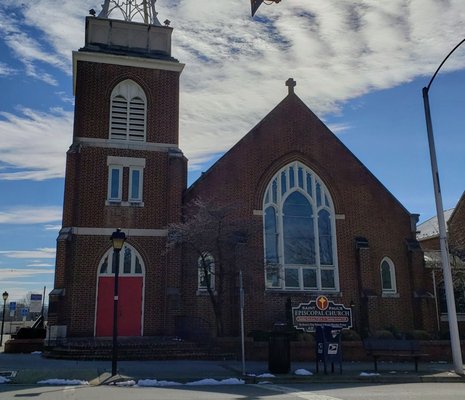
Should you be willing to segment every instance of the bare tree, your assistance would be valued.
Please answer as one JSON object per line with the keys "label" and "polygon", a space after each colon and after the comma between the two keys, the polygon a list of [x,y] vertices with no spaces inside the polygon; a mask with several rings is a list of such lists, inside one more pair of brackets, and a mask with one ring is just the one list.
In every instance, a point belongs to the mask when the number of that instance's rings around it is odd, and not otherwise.
{"label": "bare tree", "polygon": [[223,321],[226,290],[229,285],[234,282],[236,272],[236,247],[238,243],[244,243],[249,235],[245,224],[237,218],[238,207],[230,204],[223,205],[197,198],[187,205],[184,222],[170,224],[167,242],[168,249],[182,245],[188,258],[195,257],[195,262],[188,262],[195,268],[200,268],[202,281],[209,296],[215,318],[216,332],[217,336],[224,336],[224,321]]}

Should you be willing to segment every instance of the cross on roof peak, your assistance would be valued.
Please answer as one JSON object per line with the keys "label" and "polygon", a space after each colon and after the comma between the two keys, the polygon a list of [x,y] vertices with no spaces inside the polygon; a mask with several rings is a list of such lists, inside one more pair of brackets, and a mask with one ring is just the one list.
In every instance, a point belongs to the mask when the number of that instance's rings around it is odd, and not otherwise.
{"label": "cross on roof peak", "polygon": [[293,78],[289,78],[285,83],[288,88],[289,94],[294,93],[294,87],[296,86],[296,82]]}

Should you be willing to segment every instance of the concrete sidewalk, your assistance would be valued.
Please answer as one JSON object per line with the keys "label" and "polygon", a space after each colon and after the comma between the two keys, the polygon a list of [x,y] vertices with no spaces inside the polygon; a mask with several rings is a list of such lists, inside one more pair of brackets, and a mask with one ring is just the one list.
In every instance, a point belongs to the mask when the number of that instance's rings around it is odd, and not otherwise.
{"label": "concrete sidewalk", "polygon": [[[0,353],[0,375],[9,379],[11,384],[36,384],[40,381],[51,379],[83,380],[92,385],[108,384],[120,381],[147,379],[166,380],[182,383],[198,381],[207,378],[219,380],[230,378],[237,378],[242,379],[247,383],[256,383],[266,381],[276,383],[305,382],[360,383],[367,382],[378,383],[433,382],[465,382],[465,378],[454,373],[452,365],[447,363],[420,363],[418,372],[414,372],[414,362],[399,363],[379,362],[379,374],[373,374],[374,363],[364,362],[343,362],[342,375],[338,371],[338,366],[335,366],[336,373],[331,373],[329,368],[326,376],[322,371],[324,366],[320,365],[320,373],[315,374],[315,362],[300,362],[292,363],[290,374],[275,374],[269,377],[267,362],[246,361],[246,375],[242,375],[242,363],[238,361],[184,361],[180,360],[164,361],[118,361],[118,375],[111,378],[111,361],[92,361],[58,360],[44,358],[39,354],[10,354]],[[314,374],[310,376],[301,376],[294,373],[297,369],[304,369]]]}

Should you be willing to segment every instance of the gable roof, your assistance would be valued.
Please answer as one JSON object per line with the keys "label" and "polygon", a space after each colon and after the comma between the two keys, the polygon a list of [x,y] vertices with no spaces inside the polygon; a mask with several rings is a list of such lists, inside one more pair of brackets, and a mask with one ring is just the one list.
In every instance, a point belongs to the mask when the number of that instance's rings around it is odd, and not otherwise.
{"label": "gable roof", "polygon": [[262,125],[275,118],[278,119],[282,116],[288,117],[288,111],[295,107],[299,107],[303,112],[299,117],[305,118],[310,122],[321,127],[326,133],[330,135],[333,140],[337,142],[352,159],[383,189],[406,214],[410,215],[410,213],[399,201],[376,177],[345,145],[318,117],[297,95],[293,90],[290,90],[288,95],[244,136],[229,150],[212,165],[207,171],[202,173],[200,177],[187,189],[186,194],[187,195],[212,174],[230,157],[242,146],[255,135],[259,132]]}
{"label": "gable roof", "polygon": [[[419,241],[428,239],[433,238],[439,236],[439,229],[437,216],[434,216],[417,226],[417,238]],[[449,220],[455,209],[453,208],[444,211],[444,216],[446,224],[446,230],[448,226],[447,223]]]}

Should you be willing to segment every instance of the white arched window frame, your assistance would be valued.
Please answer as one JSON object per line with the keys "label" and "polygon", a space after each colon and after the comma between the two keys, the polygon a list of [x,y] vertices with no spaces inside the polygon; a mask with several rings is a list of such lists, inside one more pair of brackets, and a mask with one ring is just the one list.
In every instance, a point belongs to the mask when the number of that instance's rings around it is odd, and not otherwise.
{"label": "white arched window frame", "polygon": [[[119,263],[119,276],[128,276],[132,275],[137,276],[141,276],[145,275],[145,267],[142,259],[139,253],[132,246],[127,243],[126,242],[120,252]],[[115,266],[113,262],[114,252],[112,247],[102,258],[99,264],[98,275],[101,276],[113,276],[115,272]]]}
{"label": "white arched window frame", "polygon": [[310,168],[299,162],[293,162],[278,171],[270,181],[265,192],[263,203],[265,276],[265,281],[267,289],[335,292],[339,290],[335,217],[334,205],[328,190],[322,181]]}
{"label": "white arched window frame", "polygon": [[380,264],[380,269],[381,285],[383,294],[393,294],[397,293],[396,281],[395,266],[392,260],[388,257],[384,257]]}
{"label": "white arched window frame", "polygon": [[110,127],[110,139],[136,141],[146,141],[146,125],[147,103],[146,95],[143,90],[138,84],[131,80],[126,80],[119,83],[113,90],[111,96]]}

